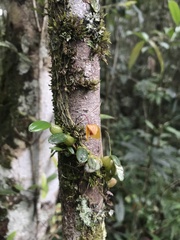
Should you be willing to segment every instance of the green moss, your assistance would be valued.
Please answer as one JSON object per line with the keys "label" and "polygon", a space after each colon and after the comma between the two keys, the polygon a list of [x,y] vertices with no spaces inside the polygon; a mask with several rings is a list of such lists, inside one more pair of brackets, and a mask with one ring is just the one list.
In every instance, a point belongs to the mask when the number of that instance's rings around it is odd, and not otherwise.
{"label": "green moss", "polygon": [[[83,77],[83,73],[82,69],[77,70],[74,66],[76,51],[74,44],[84,38],[85,34],[85,29],[82,20],[75,16],[69,15],[65,12],[61,13],[62,11],[60,7],[56,9],[52,9],[50,13],[51,16],[49,22],[49,34],[51,39],[50,46],[50,51],[52,58],[52,65],[51,72],[52,78],[51,87],[53,95],[53,103],[55,115],[55,120],[57,124],[63,127],[65,131],[70,132],[74,137],[74,131],[78,131],[70,116],[68,102],[68,95],[71,91],[76,90],[81,81]],[[58,95],[59,102],[56,100]],[[58,109],[61,108],[61,111]]]}
{"label": "green moss", "polygon": [[[92,12],[89,13],[82,19],[69,13],[66,1],[63,6],[62,3],[54,1],[50,1],[49,6],[49,13],[50,17],[48,30],[51,41],[50,42],[50,51],[52,59],[52,67],[50,72],[52,76],[51,88],[53,93],[53,103],[55,115],[55,120],[57,124],[63,127],[74,136],[73,132],[78,130],[72,120],[69,112],[68,101],[68,94],[76,89],[83,88],[89,90],[95,90],[97,85],[100,82],[97,80],[85,81],[84,76],[84,70],[75,66],[76,48],[76,44],[80,42],[86,42],[91,49],[91,53],[89,57],[96,55],[101,59],[106,61],[106,57],[109,53],[109,34],[105,28],[103,19],[98,13]],[[57,96],[59,96],[59,102],[57,102]],[[58,110],[60,106],[61,111]],[[68,10],[64,11],[64,9]]]}
{"label": "green moss", "polygon": [[97,85],[101,82],[100,81],[95,79],[96,80],[86,81],[82,81],[80,86],[86,89],[92,90],[96,90],[97,89]]}
{"label": "green moss", "polygon": [[93,12],[91,12],[85,16],[86,27],[89,37],[88,44],[91,48],[91,54],[93,55],[97,54],[99,58],[106,62],[106,57],[110,55],[109,49],[110,39],[110,33],[106,30],[103,18],[104,18],[103,14],[102,17],[99,13]]}

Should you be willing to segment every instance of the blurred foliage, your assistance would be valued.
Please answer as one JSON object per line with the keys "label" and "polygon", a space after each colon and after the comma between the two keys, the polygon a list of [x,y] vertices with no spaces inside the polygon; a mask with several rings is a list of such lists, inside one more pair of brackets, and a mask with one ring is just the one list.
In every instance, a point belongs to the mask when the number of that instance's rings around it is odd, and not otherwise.
{"label": "blurred foliage", "polygon": [[61,204],[59,203],[57,203],[54,216],[52,218],[49,224],[49,228],[47,230],[47,235],[49,236],[48,239],[51,240],[62,240],[62,219],[61,208]]}
{"label": "blurred foliage", "polygon": [[[108,240],[178,240],[180,235],[180,156],[179,144],[180,138],[180,60],[179,56],[180,46],[180,12],[178,8],[180,1],[154,0],[146,1],[138,0],[136,4],[128,8],[122,7],[119,3],[129,1],[109,0],[101,0],[102,5],[112,5],[105,9],[107,27],[111,33],[111,57],[108,66],[103,65],[101,74],[102,86],[101,96],[102,100],[102,113],[112,115],[116,120],[103,120],[103,129],[110,133],[113,152],[120,156],[122,164],[125,168],[125,180],[113,189],[115,215],[107,220]],[[108,149],[108,143],[104,141],[104,149]]]}

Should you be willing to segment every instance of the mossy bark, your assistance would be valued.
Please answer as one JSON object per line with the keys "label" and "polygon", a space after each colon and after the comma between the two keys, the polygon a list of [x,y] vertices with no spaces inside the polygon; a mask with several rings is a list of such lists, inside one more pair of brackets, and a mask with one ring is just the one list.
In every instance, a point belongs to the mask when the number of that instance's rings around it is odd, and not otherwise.
{"label": "mossy bark", "polygon": [[[71,0],[63,1],[49,0],[49,26],[50,52],[52,59],[52,64],[51,73],[52,79],[51,86],[53,94],[53,102],[56,124],[60,125],[66,133],[70,133],[76,140],[75,148],[83,144],[87,147],[90,152],[96,156],[102,157],[101,139],[93,139],[85,140],[85,126],[88,124],[95,124],[100,126],[100,73],[99,58],[107,55],[102,51],[106,51],[107,44],[102,37],[105,35],[105,30],[98,12],[95,12],[89,1],[85,1],[79,0],[75,1]],[[105,207],[103,193],[104,181],[100,172],[88,173],[84,170],[84,166],[79,165],[75,155],[68,156],[62,153],[59,156],[59,166],[58,164],[60,187],[60,197],[62,205],[63,217],[63,231],[64,239],[68,240],[72,239],[103,240],[106,236],[104,221],[105,215]]]}
{"label": "mossy bark", "polygon": [[[33,13],[33,11],[28,11],[32,6],[30,1],[26,1],[26,4],[21,5],[16,1],[4,1],[7,13],[7,17],[5,21],[5,31],[1,40],[10,42],[12,47],[6,48],[1,48],[2,54],[2,71],[0,78],[0,120],[1,124],[0,139],[0,165],[6,168],[10,168],[12,158],[14,157],[12,152],[19,147],[17,142],[13,139],[19,139],[18,133],[22,133],[27,140],[30,140],[30,135],[26,128],[31,121],[28,116],[35,116],[37,110],[37,106],[32,104],[37,101],[38,97],[37,92],[37,86],[38,72],[38,47],[40,34],[37,34],[36,30],[31,26],[35,24]],[[32,23],[28,23],[28,19],[32,19]],[[24,105],[28,105],[29,103],[29,109]],[[27,97],[30,92],[31,97]]]}
{"label": "mossy bark", "polygon": [[[49,83],[48,68],[50,60],[48,64],[49,55],[44,52],[46,48],[44,34],[47,33],[47,25],[45,19],[42,15],[35,19],[35,10],[33,7],[33,1],[29,0],[24,1],[10,0],[4,0],[0,2],[0,8],[5,9],[4,14],[4,20],[2,24],[3,29],[0,29],[0,42],[4,44],[0,46],[0,86],[0,240],[6,239],[9,234],[16,232],[14,240],[25,239],[41,239],[45,234],[47,227],[48,217],[52,215],[53,209],[56,199],[55,188],[51,191],[52,195],[49,199],[40,199],[40,174],[45,172],[48,176],[56,170],[51,168],[50,155],[47,141],[43,141],[48,137],[43,135],[34,135],[28,131],[28,125],[35,119],[42,118],[49,121],[52,117],[52,107],[47,104],[51,99],[51,94],[48,95],[47,90],[50,94],[48,83]],[[46,96],[42,95],[41,90],[42,85]],[[32,185],[36,185],[36,189],[29,189]],[[39,21],[41,32],[38,26],[37,21]],[[44,7],[38,6],[38,10]],[[46,32],[43,26],[46,25]],[[0,21],[2,20],[2,16],[0,16]]]}
{"label": "mossy bark", "polygon": [[[19,5],[17,1],[3,1],[6,12],[3,25],[4,31],[1,35],[1,42],[5,41],[10,43],[9,47],[0,48],[2,54],[0,57],[2,61],[0,80],[0,161],[0,188],[1,192],[0,211],[6,213],[0,217],[0,239],[6,239],[7,234],[13,231],[10,226],[12,226],[12,222],[10,218],[10,214],[13,206],[14,210],[19,204],[25,200],[19,191],[14,188],[14,184],[20,184],[21,178],[20,180],[21,170],[19,169],[14,170],[20,173],[16,174],[12,168],[13,162],[18,162],[18,159],[28,146],[28,142],[32,141],[32,137],[27,130],[28,124],[32,121],[28,116],[35,116],[37,111],[37,106],[33,103],[37,102],[38,96],[37,82],[38,80],[38,47],[40,32],[38,35],[36,29],[31,26],[35,24],[33,12],[28,10],[32,7],[31,1],[26,1],[26,4]],[[15,175],[20,179],[18,183]],[[20,216],[19,220],[21,227],[21,220]],[[24,162],[28,161],[24,158]],[[17,231],[17,237],[19,235]]]}

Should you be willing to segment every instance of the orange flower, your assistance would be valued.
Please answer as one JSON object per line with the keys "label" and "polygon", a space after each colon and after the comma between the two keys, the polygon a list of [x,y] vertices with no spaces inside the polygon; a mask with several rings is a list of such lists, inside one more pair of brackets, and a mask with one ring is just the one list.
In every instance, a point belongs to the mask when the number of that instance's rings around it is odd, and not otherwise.
{"label": "orange flower", "polygon": [[89,136],[90,137],[97,139],[100,139],[100,127],[98,125],[94,124],[87,124],[86,127],[86,138],[88,141]]}

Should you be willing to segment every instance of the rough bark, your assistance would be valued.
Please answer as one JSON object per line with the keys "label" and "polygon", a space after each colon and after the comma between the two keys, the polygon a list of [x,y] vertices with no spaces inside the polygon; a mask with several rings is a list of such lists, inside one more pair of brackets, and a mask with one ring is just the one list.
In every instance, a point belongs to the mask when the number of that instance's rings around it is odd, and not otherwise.
{"label": "rough bark", "polygon": [[[49,148],[47,142],[47,132],[40,135],[33,135],[28,132],[28,126],[35,118],[50,121],[52,117],[51,94],[49,90],[49,78],[48,73],[50,62],[46,47],[45,35],[47,31],[47,18],[38,17],[35,9],[31,0],[21,1],[10,0],[4,2],[4,7],[7,11],[6,28],[4,39],[12,44],[13,47],[0,48],[3,52],[2,71],[0,78],[0,120],[1,124],[0,129],[0,193],[1,197],[0,202],[0,239],[4,239],[13,232],[16,232],[14,240],[29,239],[27,240],[43,239],[45,235],[49,218],[52,215],[57,193],[57,180],[51,183],[52,186],[46,197],[42,200],[41,193],[41,176],[43,172],[47,177],[56,171],[50,160]],[[35,191],[29,188],[34,185],[36,185]],[[17,185],[21,186],[20,190]]]}
{"label": "rough bark", "polygon": [[[49,23],[50,49],[52,60],[52,66],[51,71],[52,79],[51,86],[53,94],[53,103],[55,115],[55,123],[62,127],[64,132],[68,133],[76,139],[76,143],[73,146],[75,152],[79,146],[85,145],[90,153],[99,158],[102,156],[101,139],[93,139],[85,140],[85,128],[87,124],[95,124],[100,126],[100,75],[99,58],[103,57],[107,42],[102,44],[101,37],[105,35],[105,31],[104,26],[101,26],[102,22],[98,10],[91,5],[91,1],[73,0],[63,1],[49,0]],[[67,154],[59,153],[59,165],[60,197],[62,205],[63,217],[63,229],[64,239],[69,240],[85,239],[90,240],[103,240],[106,236],[106,232],[104,222],[105,215],[104,192],[103,188],[104,182],[101,171],[90,173],[85,171],[84,166],[79,165],[75,155],[67,156]],[[98,7],[98,1],[92,1],[96,3]]]}

